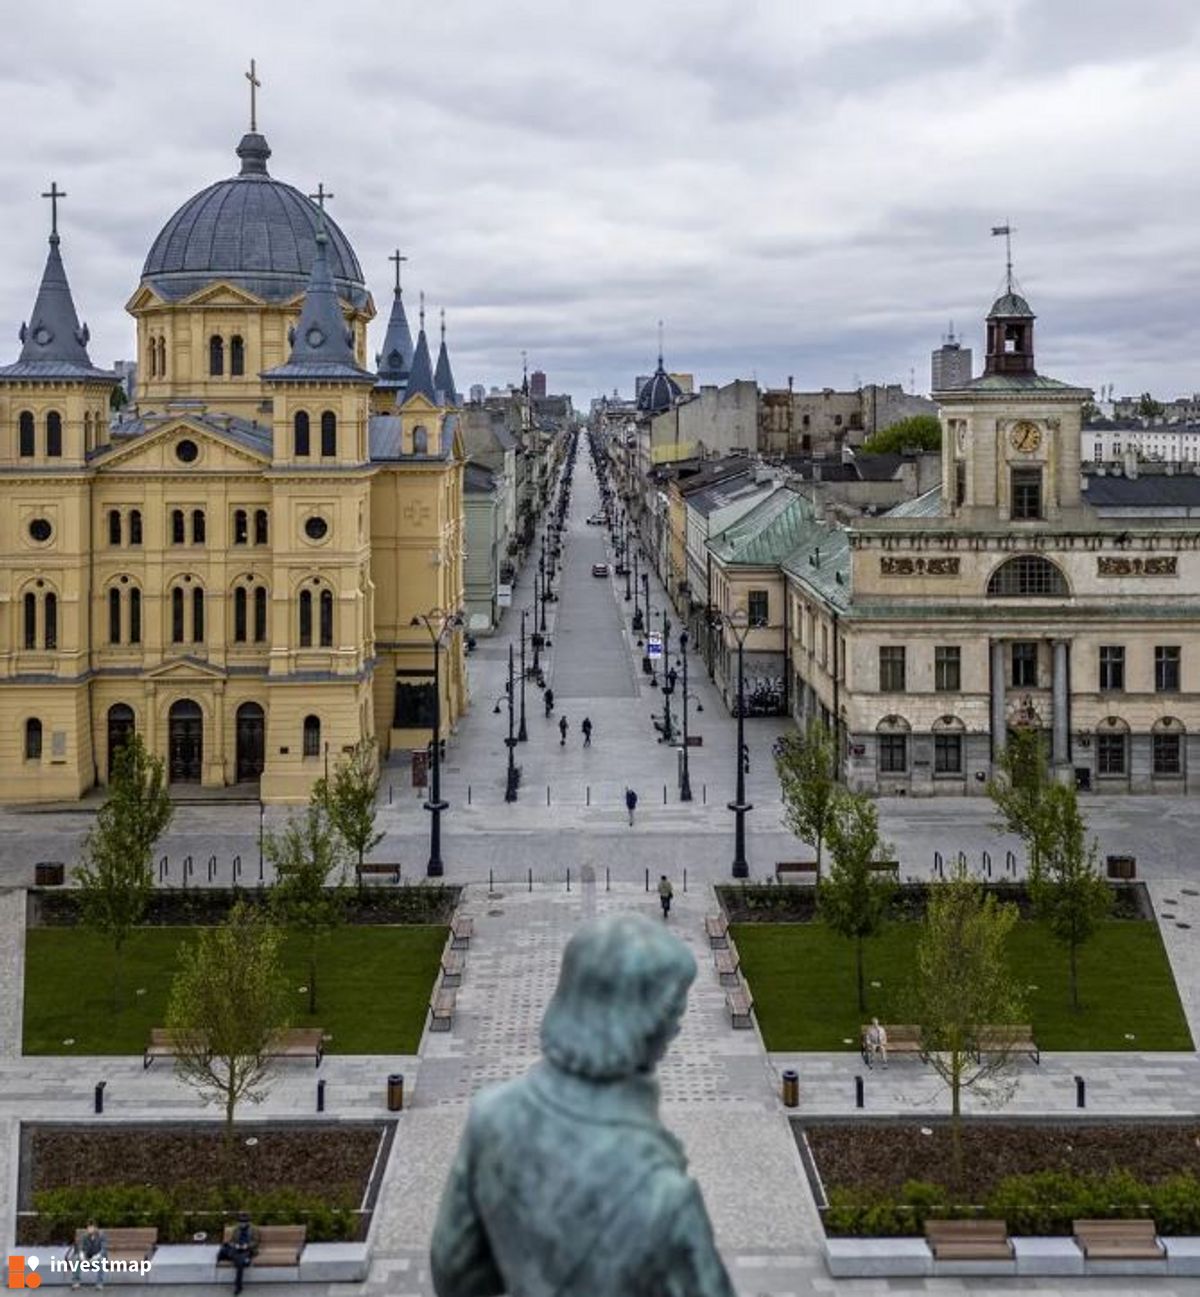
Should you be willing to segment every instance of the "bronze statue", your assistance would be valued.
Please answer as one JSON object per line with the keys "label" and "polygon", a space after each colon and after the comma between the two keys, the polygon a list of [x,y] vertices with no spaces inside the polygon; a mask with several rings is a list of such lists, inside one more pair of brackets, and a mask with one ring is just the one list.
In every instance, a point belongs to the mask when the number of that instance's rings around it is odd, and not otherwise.
{"label": "bronze statue", "polygon": [[477,1095],[441,1203],[432,1244],[432,1272],[437,1297],[734,1297],[734,1290],[715,1246],[699,1187],[688,1174],[681,1144],[660,1122],[654,1068],[677,1033],[697,966],[689,950],[674,936],[639,915],[616,915],[589,921],[567,943],[557,988],[540,1027],[544,1059],[524,1076]]}

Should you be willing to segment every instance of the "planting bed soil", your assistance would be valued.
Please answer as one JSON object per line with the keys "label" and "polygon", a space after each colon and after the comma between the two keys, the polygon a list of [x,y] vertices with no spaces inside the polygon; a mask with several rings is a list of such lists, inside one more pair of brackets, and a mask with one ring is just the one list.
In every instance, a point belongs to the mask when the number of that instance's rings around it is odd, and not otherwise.
{"label": "planting bed soil", "polygon": [[311,1220],[310,1234],[340,1237],[360,1233],[377,1191],[395,1127],[391,1122],[254,1124],[237,1123],[230,1161],[225,1159],[222,1122],[199,1125],[131,1124],[97,1126],[31,1125],[22,1127],[18,1197],[20,1242],[44,1242],[63,1230],[62,1209],[90,1190],[99,1195],[91,1201],[102,1225],[157,1224],[161,1241],[190,1241],[196,1228],[214,1229],[244,1206],[253,1209],[261,1224],[273,1215],[288,1223]]}
{"label": "planting bed soil", "polygon": [[[962,1126],[964,1178],[974,1193],[970,1201],[980,1202],[1004,1177],[1048,1171],[1103,1175],[1125,1170],[1143,1181],[1153,1182],[1183,1173],[1200,1174],[1200,1119],[1175,1122],[1076,1122],[1070,1123],[967,1121]],[[906,1181],[919,1180],[945,1184],[953,1156],[949,1122],[924,1120],[908,1122],[792,1123],[795,1136],[805,1133],[826,1193],[842,1188],[886,1193],[899,1191]]]}

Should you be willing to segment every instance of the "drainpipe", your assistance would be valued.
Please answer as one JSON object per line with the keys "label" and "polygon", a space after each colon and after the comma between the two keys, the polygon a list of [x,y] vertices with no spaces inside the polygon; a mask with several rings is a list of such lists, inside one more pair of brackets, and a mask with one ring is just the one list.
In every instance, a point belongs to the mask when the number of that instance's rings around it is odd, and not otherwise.
{"label": "drainpipe", "polygon": [[832,610],[833,638],[833,694],[834,728],[837,778],[842,776],[842,742],[840,712],[840,648],[839,619],[836,610]]}
{"label": "drainpipe", "polygon": [[790,591],[785,573],[783,577],[784,606],[783,613],[783,636],[784,658],[783,687],[784,715],[791,716],[791,686],[792,666],[790,654]]}

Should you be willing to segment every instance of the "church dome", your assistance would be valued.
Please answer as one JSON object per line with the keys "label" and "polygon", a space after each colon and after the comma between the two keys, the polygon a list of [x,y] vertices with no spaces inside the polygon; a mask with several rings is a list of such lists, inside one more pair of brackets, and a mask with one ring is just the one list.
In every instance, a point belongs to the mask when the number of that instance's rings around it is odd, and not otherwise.
{"label": "church dome", "polygon": [[[319,216],[318,206],[293,186],[270,177],[266,164],[271,152],[264,135],[253,132],[244,135],[236,151],[242,162],[239,174],[209,186],[183,203],[154,240],[143,269],[141,280],[169,302],[185,298],[217,280],[228,281],[270,302],[286,301],[305,293],[314,260]],[[361,268],[348,239],[326,213],[327,255],[338,295],[357,308],[365,307],[369,299]]]}
{"label": "church dome", "polygon": [[647,414],[658,414],[670,409],[682,394],[679,384],[664,370],[661,354],[657,369],[653,376],[644,383],[637,397],[637,408],[639,412]]}

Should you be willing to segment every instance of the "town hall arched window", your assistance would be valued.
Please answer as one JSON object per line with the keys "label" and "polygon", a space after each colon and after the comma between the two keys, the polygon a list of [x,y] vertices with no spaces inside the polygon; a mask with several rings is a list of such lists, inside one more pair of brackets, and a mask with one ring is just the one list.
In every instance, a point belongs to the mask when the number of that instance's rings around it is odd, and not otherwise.
{"label": "town hall arched window", "polygon": [[120,590],[114,587],[109,590],[108,600],[109,604],[109,644],[118,645],[121,641],[121,597]]}
{"label": "town hall arched window", "polygon": [[223,339],[218,335],[214,335],[210,338],[209,349],[209,368],[210,376],[221,376],[224,371],[224,346]]}
{"label": "town hall arched window", "polygon": [[247,639],[247,591],[245,587],[237,586],[234,592],[234,642],[243,644]]}
{"label": "town hall arched window", "polygon": [[49,649],[57,649],[57,596],[52,592],[46,594],[44,601],[44,648]]}
{"label": "town hall arched window", "polygon": [[245,352],[244,341],[240,335],[234,335],[230,341],[230,376],[243,376],[245,371]]}
{"label": "town hall arched window", "polygon": [[128,643],[133,644],[141,644],[141,593],[139,589],[133,587],[129,592],[129,628]]}
{"label": "town hall arched window", "polygon": [[37,603],[36,594],[27,591],[23,599],[23,641],[25,649],[36,649],[37,619]]}
{"label": "town hall arched window", "polygon": [[140,546],[142,543],[142,516],[140,510],[135,509],[130,511],[129,520],[129,543],[133,546]]}
{"label": "town hall arched window", "polygon": [[192,511],[192,541],[196,544],[204,544],[206,537],[205,512],[199,508]]}
{"label": "town hall arched window", "polygon": [[311,647],[312,643],[313,621],[312,594],[306,588],[299,593],[299,642],[301,647]]}
{"label": "town hall arched window", "polygon": [[122,537],[122,523],[120,510],[110,509],[108,515],[108,539],[110,545],[120,546]]}
{"label": "town hall arched window", "polygon": [[19,430],[19,453],[21,457],[32,457],[35,453],[35,420],[32,412],[27,410],[20,413],[18,422]]}
{"label": "town hall arched window", "polygon": [[1057,596],[1070,594],[1067,583],[1061,570],[1052,562],[1041,555],[1031,554],[1021,554],[1006,560],[993,572],[988,582],[987,593],[993,597]]}
{"label": "town hall arched window", "polygon": [[262,643],[266,641],[267,635],[267,591],[265,587],[257,586],[254,592],[254,639],[256,643]]}
{"label": "town hall arched window", "polygon": [[172,643],[182,643],[184,639],[184,591],[177,586],[171,593],[172,629]]}
{"label": "town hall arched window", "polygon": [[204,616],[205,611],[204,600],[204,590],[197,585],[192,592],[192,641],[198,643],[203,642],[205,637]]}
{"label": "town hall arched window", "polygon": [[31,718],[26,721],[25,728],[25,734],[24,751],[25,759],[29,761],[40,760],[42,755],[42,737],[43,733],[41,721],[35,718]]}
{"label": "town hall arched window", "polygon": [[305,717],[303,724],[303,757],[316,757],[321,755],[321,730],[320,719],[316,716],[311,714]]}
{"label": "town hall arched window", "polygon": [[321,457],[335,457],[337,453],[337,423],[336,414],[332,411],[324,411],[321,417]]}
{"label": "town hall arched window", "polygon": [[310,422],[308,413],[304,411],[297,411],[293,419],[294,433],[294,456],[299,457],[308,457],[310,453]]}
{"label": "town hall arched window", "polygon": [[57,411],[50,411],[46,419],[46,454],[50,457],[62,457],[62,417]]}
{"label": "town hall arched window", "polygon": [[334,602],[332,592],[327,589],[321,591],[320,598],[320,647],[332,647],[333,641]]}
{"label": "town hall arched window", "polygon": [[269,533],[268,526],[268,514],[266,509],[256,509],[254,517],[254,544],[259,545],[267,545]]}
{"label": "town hall arched window", "polygon": [[173,544],[185,544],[185,517],[183,509],[173,509],[171,516],[171,540]]}
{"label": "town hall arched window", "polygon": [[245,509],[236,509],[234,515],[233,541],[235,545],[247,545],[249,535],[248,514]]}

